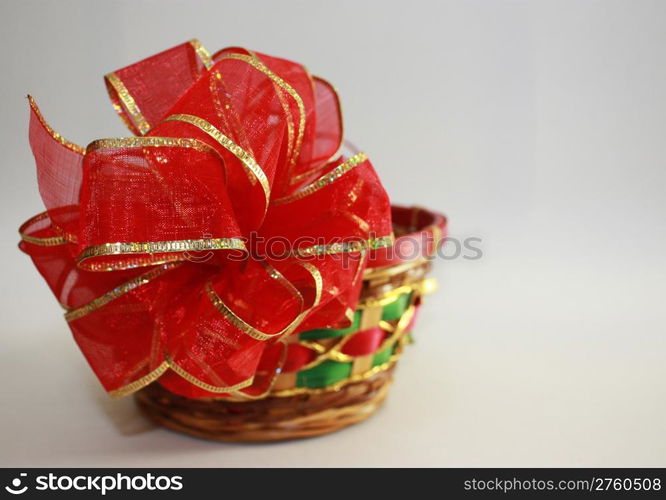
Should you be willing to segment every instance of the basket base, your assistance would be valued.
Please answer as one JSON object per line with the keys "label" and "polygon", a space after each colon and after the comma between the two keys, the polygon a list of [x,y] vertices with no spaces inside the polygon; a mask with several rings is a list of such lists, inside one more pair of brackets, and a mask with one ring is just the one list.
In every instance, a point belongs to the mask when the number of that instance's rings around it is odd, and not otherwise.
{"label": "basket base", "polygon": [[385,399],[392,380],[392,368],[360,382],[349,384],[335,391],[303,394],[289,397],[274,397],[244,402],[229,401],[222,399],[189,399],[169,392],[156,382],[134,395],[140,410],[153,422],[166,428],[205,439],[232,442],[256,442],[277,441],[309,437],[330,433],[364,420],[376,412]]}

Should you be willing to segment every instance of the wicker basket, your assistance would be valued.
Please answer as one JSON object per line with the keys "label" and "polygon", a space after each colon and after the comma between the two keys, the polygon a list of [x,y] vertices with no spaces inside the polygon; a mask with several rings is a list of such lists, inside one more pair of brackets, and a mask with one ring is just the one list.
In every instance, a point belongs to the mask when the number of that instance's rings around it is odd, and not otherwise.
{"label": "wicker basket", "polygon": [[[189,399],[170,392],[155,382],[136,394],[137,405],[150,420],[169,429],[208,439],[224,441],[274,441],[314,436],[332,432],[366,419],[378,409],[385,399],[392,380],[395,365],[409,339],[416,312],[421,303],[421,297],[432,288],[433,282],[425,278],[431,264],[430,259],[444,233],[446,221],[444,217],[418,208],[393,207],[394,231],[397,237],[394,248],[375,255],[365,273],[359,304],[351,326],[343,330],[323,329],[304,332],[289,338],[289,348],[313,350],[313,358],[297,370],[278,373],[268,397],[259,400]],[[346,352],[360,336],[371,334],[380,339],[372,352],[352,355]],[[409,245],[398,252],[394,251],[402,245]]]}

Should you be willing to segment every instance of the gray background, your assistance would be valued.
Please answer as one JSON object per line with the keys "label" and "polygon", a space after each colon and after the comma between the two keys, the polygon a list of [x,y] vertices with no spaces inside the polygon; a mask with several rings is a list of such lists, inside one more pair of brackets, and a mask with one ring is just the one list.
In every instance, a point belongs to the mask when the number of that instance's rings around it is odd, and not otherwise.
{"label": "gray background", "polygon": [[[666,4],[656,1],[450,2],[400,1],[175,2],[171,1],[5,1],[0,5],[2,193],[1,234],[0,464],[18,466],[189,466],[290,465],[409,466],[666,466],[664,201],[666,130]],[[27,257],[16,250],[18,224],[42,209],[27,139],[28,91],[35,96],[55,130],[83,145],[96,138],[128,134],[108,102],[101,75],[196,36],[211,50],[237,44],[298,61],[336,84],[343,101],[347,137],[370,155],[395,202],[438,208],[449,215],[452,237],[482,237],[483,259],[438,261],[441,291],[429,299],[417,330],[417,342],[404,357],[387,406],[370,421],[329,437],[277,445],[225,445],[197,440],[149,427],[136,412],[131,399],[113,401],[106,396],[73,343],[59,307]]]}

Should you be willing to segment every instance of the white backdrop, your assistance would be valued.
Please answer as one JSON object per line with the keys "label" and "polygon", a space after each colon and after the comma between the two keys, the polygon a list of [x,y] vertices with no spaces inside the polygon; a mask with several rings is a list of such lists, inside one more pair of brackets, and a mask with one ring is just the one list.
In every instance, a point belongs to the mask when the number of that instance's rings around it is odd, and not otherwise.
{"label": "white backdrop", "polygon": [[[666,465],[665,265],[666,111],[666,4],[658,1],[449,2],[397,1],[94,1],[4,1],[0,4],[2,193],[1,234],[0,464],[19,466],[224,466],[257,465],[280,466],[649,466]],[[115,401],[106,397],[74,344],[58,306],[27,257],[16,250],[18,224],[42,209],[27,139],[28,92],[35,96],[47,119],[59,132],[78,143],[127,133],[108,102],[101,75],[196,36],[210,49],[240,45],[301,62],[336,85],[343,101],[347,137],[371,157],[395,202],[437,208],[449,216],[452,237],[481,237],[482,259],[438,261],[441,290],[427,302],[416,331],[417,341],[402,360],[388,405],[369,422],[327,437],[270,446],[225,445],[197,440],[149,427],[136,412],[131,399]]]}

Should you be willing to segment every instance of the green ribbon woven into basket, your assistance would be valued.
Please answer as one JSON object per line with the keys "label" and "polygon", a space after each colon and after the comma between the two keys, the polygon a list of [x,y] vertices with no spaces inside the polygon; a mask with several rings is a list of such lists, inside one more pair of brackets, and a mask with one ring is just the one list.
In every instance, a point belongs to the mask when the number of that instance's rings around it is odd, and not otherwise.
{"label": "green ribbon woven into basket", "polygon": [[[296,375],[296,388],[321,388],[333,385],[349,379],[352,374],[353,362],[345,362],[330,360],[326,360],[313,367],[298,371]],[[316,329],[303,332],[299,335],[299,340],[313,341],[354,335],[360,331],[363,309],[356,309],[352,325],[344,329]],[[411,304],[414,292],[408,292],[397,296],[394,300],[382,307],[381,320],[387,322],[399,320],[405,313]],[[399,344],[396,342],[374,353],[371,365],[372,368],[389,363]],[[409,336],[410,332],[406,331],[404,335]]]}

